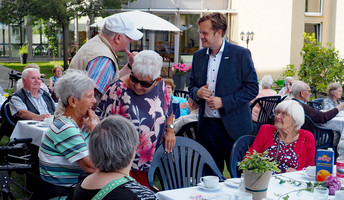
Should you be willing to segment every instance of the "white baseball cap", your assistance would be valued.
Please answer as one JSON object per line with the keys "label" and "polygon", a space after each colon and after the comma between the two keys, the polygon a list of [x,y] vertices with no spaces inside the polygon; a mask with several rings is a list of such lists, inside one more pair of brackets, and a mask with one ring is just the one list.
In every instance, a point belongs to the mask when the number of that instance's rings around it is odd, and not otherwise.
{"label": "white baseball cap", "polygon": [[130,18],[123,16],[121,13],[110,16],[106,21],[104,27],[110,31],[118,33],[122,33],[129,37],[130,39],[134,40],[138,40],[142,38],[143,34],[143,33],[138,30],[134,27],[133,23]]}

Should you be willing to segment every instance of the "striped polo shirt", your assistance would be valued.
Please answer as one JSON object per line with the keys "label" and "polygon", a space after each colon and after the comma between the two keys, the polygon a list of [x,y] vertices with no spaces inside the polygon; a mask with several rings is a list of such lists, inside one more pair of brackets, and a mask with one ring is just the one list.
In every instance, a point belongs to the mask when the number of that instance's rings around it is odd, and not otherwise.
{"label": "striped polo shirt", "polygon": [[110,83],[113,79],[115,75],[115,71],[113,62],[110,58],[101,56],[102,57],[97,57],[89,62],[86,70],[88,74],[89,77],[94,80],[96,84],[96,88],[100,93],[105,94],[108,88]]}
{"label": "striped polo shirt", "polygon": [[75,121],[70,118],[63,116],[59,116],[53,123],[42,139],[42,143],[39,151],[40,173],[42,179],[56,185],[69,187],[79,182],[78,181],[79,174],[85,173],[82,169],[76,162],[81,159],[89,155],[88,144],[90,135],[88,129],[79,129]]}

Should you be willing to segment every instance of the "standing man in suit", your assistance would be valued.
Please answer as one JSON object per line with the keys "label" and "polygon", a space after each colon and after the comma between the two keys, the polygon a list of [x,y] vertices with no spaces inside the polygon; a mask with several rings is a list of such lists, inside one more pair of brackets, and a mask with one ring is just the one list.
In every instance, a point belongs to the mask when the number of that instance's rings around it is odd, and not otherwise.
{"label": "standing man in suit", "polygon": [[198,21],[201,43],[204,48],[195,52],[193,58],[189,90],[190,96],[199,106],[199,121],[198,134],[199,142],[210,152],[221,172],[224,168],[224,159],[228,167],[232,147],[236,139],[243,135],[251,133],[253,129],[249,102],[258,95],[258,83],[256,74],[250,52],[248,49],[227,42],[224,38],[227,27],[227,21],[224,15],[220,13],[213,13],[202,16]]}

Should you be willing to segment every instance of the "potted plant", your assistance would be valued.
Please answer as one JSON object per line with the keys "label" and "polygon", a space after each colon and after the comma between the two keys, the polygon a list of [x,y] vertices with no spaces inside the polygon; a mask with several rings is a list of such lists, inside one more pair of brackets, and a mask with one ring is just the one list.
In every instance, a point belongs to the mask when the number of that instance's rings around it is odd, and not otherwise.
{"label": "potted plant", "polygon": [[28,44],[26,44],[22,45],[19,49],[20,59],[22,64],[26,64],[27,63],[28,51]]}
{"label": "potted plant", "polygon": [[185,85],[187,77],[187,72],[191,71],[192,65],[187,66],[187,65],[183,63],[183,61],[180,62],[182,63],[180,63],[173,65],[172,71],[174,71],[173,78],[174,84],[176,85],[176,89],[184,90]]}
{"label": "potted plant", "polygon": [[279,172],[278,165],[275,161],[267,157],[268,152],[266,151],[263,153],[257,153],[254,149],[253,153],[247,152],[245,157],[244,157],[243,161],[239,162],[238,163],[239,168],[244,171],[244,176],[245,188],[246,192],[248,192],[252,194],[254,200],[260,200],[266,196],[268,187],[272,172]]}

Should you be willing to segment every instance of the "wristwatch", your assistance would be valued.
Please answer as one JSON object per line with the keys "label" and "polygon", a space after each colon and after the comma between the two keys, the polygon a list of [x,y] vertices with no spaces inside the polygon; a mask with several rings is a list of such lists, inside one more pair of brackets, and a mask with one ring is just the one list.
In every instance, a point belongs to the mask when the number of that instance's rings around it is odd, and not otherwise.
{"label": "wristwatch", "polygon": [[174,125],[172,124],[168,125],[165,126],[168,128],[174,129]]}

